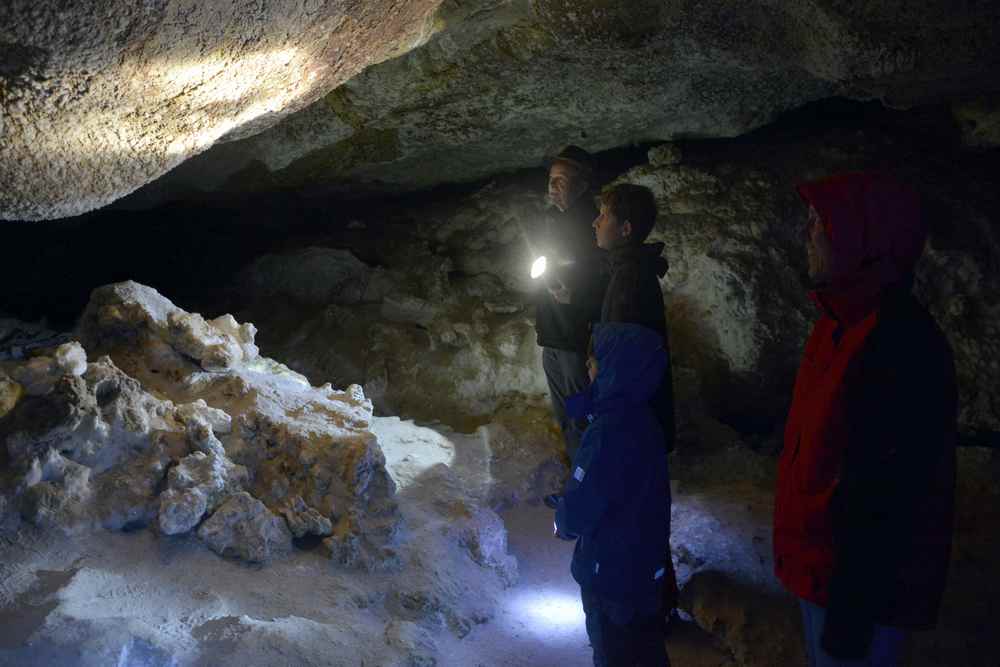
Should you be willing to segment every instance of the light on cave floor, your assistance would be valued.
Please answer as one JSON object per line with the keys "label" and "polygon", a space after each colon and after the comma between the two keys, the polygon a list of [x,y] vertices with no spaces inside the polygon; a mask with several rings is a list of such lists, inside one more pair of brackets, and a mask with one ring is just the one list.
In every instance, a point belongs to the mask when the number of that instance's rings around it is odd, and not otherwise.
{"label": "light on cave floor", "polygon": [[579,592],[543,591],[524,591],[514,595],[510,601],[510,611],[515,617],[523,619],[527,628],[533,633],[542,638],[551,638],[556,635],[578,634],[585,625],[585,617]]}
{"label": "light on cave floor", "polygon": [[438,464],[451,465],[455,457],[455,445],[451,440],[435,430],[417,425],[411,421],[403,421],[396,417],[374,417],[372,421],[371,430],[375,433],[386,459],[386,468],[399,490],[409,486],[425,471]]}

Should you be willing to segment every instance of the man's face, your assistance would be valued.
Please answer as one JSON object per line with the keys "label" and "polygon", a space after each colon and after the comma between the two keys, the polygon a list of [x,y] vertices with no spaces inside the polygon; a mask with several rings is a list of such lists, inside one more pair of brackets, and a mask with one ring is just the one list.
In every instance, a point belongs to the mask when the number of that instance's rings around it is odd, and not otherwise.
{"label": "man's face", "polygon": [[602,203],[600,207],[599,214],[592,224],[595,231],[595,235],[597,246],[606,250],[610,250],[620,245],[627,240],[627,236],[625,228],[619,221],[617,216],[606,204]]}
{"label": "man's face", "polygon": [[587,188],[587,184],[577,168],[565,162],[555,162],[551,167],[549,172],[548,191],[549,199],[562,211],[566,211]]}
{"label": "man's face", "polygon": [[814,285],[821,285],[829,282],[831,276],[832,248],[829,237],[827,235],[820,217],[816,210],[810,206],[806,234],[806,245],[809,277]]}
{"label": "man's face", "polygon": [[586,363],[587,370],[590,381],[592,384],[594,382],[597,376],[598,372],[598,364],[596,358],[593,356],[589,356]]}

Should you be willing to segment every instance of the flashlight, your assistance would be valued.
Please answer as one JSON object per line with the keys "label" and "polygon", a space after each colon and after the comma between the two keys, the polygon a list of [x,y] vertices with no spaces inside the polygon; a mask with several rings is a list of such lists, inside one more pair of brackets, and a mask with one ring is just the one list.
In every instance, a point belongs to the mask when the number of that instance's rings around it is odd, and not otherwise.
{"label": "flashlight", "polygon": [[533,263],[531,267],[530,274],[532,279],[538,279],[547,271],[547,258],[544,256],[539,256]]}

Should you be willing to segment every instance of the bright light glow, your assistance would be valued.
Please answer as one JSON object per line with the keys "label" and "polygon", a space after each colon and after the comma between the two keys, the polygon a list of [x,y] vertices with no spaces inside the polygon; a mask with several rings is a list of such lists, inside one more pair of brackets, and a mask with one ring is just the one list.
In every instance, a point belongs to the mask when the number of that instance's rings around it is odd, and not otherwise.
{"label": "bright light glow", "polygon": [[515,617],[523,619],[527,628],[533,633],[542,638],[550,638],[554,635],[576,634],[585,626],[585,617],[579,593],[538,590],[534,591],[524,591],[515,595],[511,602],[511,611]]}
{"label": "bright light glow", "polygon": [[[252,94],[259,94],[265,86],[289,80],[294,76],[299,76],[308,57],[293,46],[273,51],[241,55],[235,64],[231,57],[202,57],[184,64],[174,65],[164,71],[161,88],[165,94],[180,95],[188,93],[203,103],[214,103],[241,100]],[[282,91],[274,97],[283,97],[286,91]]]}
{"label": "bright light glow", "polygon": [[291,47],[241,56],[235,63],[230,57],[204,56],[196,59],[164,66],[149,77],[156,82],[158,94],[168,99],[185,98],[188,106],[198,112],[190,115],[193,132],[181,134],[168,148],[168,154],[186,157],[193,152],[199,152],[210,146],[227,133],[267,114],[279,113],[312,89],[317,75],[312,54]]}
{"label": "bright light glow", "polygon": [[438,464],[451,465],[455,456],[455,445],[445,436],[434,430],[416,425],[413,421],[403,421],[396,417],[373,417],[371,429],[377,437],[386,459],[386,469],[400,490],[411,484],[421,473]]}
{"label": "bright light glow", "polygon": [[539,256],[533,263],[531,269],[531,278],[536,279],[543,275],[547,269],[547,260],[545,256]]}

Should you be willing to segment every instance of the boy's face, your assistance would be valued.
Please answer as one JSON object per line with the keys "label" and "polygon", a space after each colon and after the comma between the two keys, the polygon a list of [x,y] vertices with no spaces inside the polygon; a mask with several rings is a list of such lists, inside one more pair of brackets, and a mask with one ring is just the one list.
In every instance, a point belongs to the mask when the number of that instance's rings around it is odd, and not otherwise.
{"label": "boy's face", "polygon": [[591,383],[593,383],[597,376],[598,372],[598,366],[596,358],[593,356],[589,356],[586,363],[589,378]]}
{"label": "boy's face", "polygon": [[623,223],[619,220],[617,215],[603,202],[600,207],[599,215],[594,221],[592,225],[595,231],[596,246],[606,250],[610,250],[628,242],[631,231],[631,225],[627,220]]}

